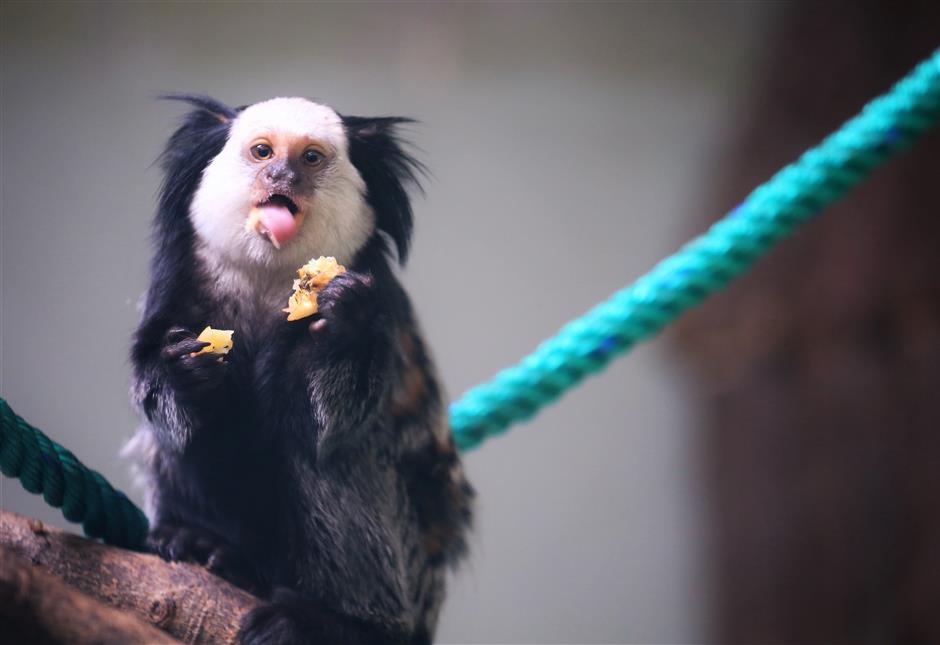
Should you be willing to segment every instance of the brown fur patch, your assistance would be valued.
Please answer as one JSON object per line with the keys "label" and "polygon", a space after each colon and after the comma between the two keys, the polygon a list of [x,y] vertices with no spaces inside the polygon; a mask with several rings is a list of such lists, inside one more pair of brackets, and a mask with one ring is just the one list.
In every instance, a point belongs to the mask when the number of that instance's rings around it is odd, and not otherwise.
{"label": "brown fur patch", "polygon": [[391,404],[391,412],[394,417],[399,418],[421,416],[428,401],[428,392],[427,361],[419,350],[411,332],[402,332],[398,337],[402,348],[404,367],[400,384],[396,387]]}
{"label": "brown fur patch", "polygon": [[392,395],[391,413],[402,428],[410,426],[421,435],[414,444],[415,450],[402,459],[402,471],[406,476],[410,501],[417,517],[423,547],[430,563],[436,566],[455,562],[466,549],[464,536],[471,521],[473,490],[465,478],[445,415],[441,414],[438,404],[439,393],[431,364],[420,338],[410,330],[401,330],[398,339],[401,350],[402,370],[399,383]]}
{"label": "brown fur patch", "polygon": [[464,476],[453,442],[435,441],[409,460],[409,493],[417,515],[424,548],[431,562],[439,564],[455,560],[465,549],[464,534],[471,518],[471,506],[474,493]]}

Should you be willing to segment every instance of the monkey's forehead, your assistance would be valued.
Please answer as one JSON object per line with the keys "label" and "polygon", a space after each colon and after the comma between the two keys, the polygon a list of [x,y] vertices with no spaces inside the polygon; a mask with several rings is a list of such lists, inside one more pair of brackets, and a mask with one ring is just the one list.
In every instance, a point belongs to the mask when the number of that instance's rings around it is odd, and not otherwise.
{"label": "monkey's forehead", "polygon": [[340,149],[345,149],[346,137],[342,121],[339,115],[330,107],[300,97],[280,97],[251,105],[241,112],[233,123],[231,137],[235,139],[249,138],[265,132],[273,132],[301,137],[305,136],[325,141]]}

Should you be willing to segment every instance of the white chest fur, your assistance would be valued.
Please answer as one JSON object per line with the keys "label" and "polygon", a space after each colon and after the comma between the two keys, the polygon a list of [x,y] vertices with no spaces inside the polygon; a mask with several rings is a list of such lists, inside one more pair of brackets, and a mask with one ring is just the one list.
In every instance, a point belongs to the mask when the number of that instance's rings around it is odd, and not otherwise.
{"label": "white chest fur", "polygon": [[[233,263],[203,248],[199,252],[199,257],[206,270],[211,285],[210,289],[220,307],[223,319],[233,319],[242,340],[254,345],[270,332],[270,326],[286,321],[286,314],[282,311],[287,305],[296,271],[257,265]],[[213,325],[212,321],[207,321],[208,325]]]}

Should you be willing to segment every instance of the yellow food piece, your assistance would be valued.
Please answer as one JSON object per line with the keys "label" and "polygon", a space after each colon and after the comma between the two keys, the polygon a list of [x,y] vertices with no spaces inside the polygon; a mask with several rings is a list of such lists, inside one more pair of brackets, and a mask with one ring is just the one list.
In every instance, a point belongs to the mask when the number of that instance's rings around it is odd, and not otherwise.
{"label": "yellow food piece", "polygon": [[197,340],[204,342],[209,342],[210,344],[199,351],[192,354],[213,353],[223,355],[227,354],[233,347],[233,342],[232,337],[235,330],[226,330],[212,329],[209,325],[198,335]]}
{"label": "yellow food piece", "polygon": [[250,233],[256,232],[258,222],[260,221],[262,213],[261,209],[254,207],[250,211],[245,223],[245,230]]}
{"label": "yellow food piece", "polygon": [[293,282],[294,293],[289,297],[288,306],[284,311],[288,314],[287,320],[292,321],[313,315],[318,311],[317,294],[336,276],[346,271],[345,267],[338,264],[334,257],[321,257],[313,259],[298,270],[298,278]]}

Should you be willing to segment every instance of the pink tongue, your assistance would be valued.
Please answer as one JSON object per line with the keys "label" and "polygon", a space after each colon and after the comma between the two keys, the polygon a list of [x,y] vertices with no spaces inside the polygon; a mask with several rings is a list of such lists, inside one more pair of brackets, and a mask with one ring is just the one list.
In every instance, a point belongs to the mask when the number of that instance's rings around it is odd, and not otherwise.
{"label": "pink tongue", "polygon": [[266,204],[260,207],[261,214],[260,220],[277,242],[281,244],[291,239],[297,232],[297,222],[287,207],[279,204]]}

